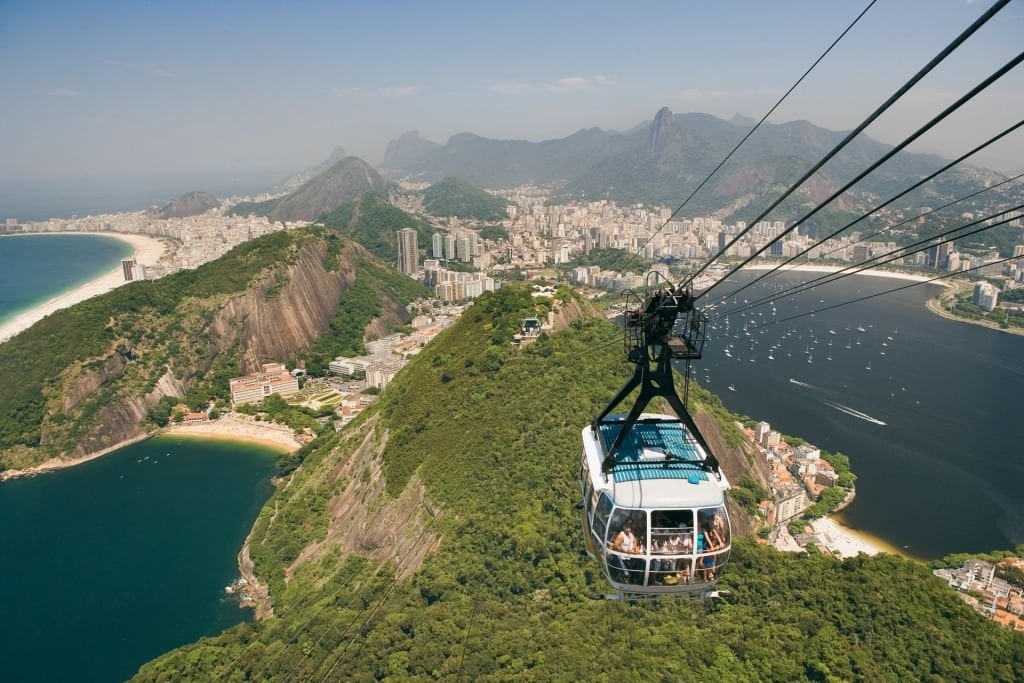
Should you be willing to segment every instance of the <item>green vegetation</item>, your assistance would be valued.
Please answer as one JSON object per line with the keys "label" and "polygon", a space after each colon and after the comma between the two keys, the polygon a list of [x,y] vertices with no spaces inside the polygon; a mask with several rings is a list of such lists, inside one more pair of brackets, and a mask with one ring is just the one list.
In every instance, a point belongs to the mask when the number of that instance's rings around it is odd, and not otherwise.
{"label": "green vegetation", "polygon": [[[121,399],[148,393],[167,370],[180,375],[190,368],[195,392],[185,399],[194,407],[204,407],[210,394],[227,394],[226,377],[238,371],[231,367],[233,352],[220,355],[210,345],[210,328],[216,311],[227,297],[240,293],[291,262],[310,233],[302,231],[281,231],[244,243],[216,261],[154,281],[135,282],[53,314],[0,346],[0,379],[7,388],[0,396],[0,466],[16,465],[9,456],[26,447],[36,449],[36,460],[72,450],[99,421],[104,407]],[[120,378],[83,397],[70,415],[60,408],[66,385],[85,375]],[[47,426],[47,444],[40,443],[44,422]],[[157,425],[164,418],[159,413],[151,417]]]}
{"label": "green vegetation", "polygon": [[651,264],[644,258],[624,249],[614,248],[594,249],[588,254],[584,254],[575,260],[563,266],[563,270],[570,270],[577,267],[586,266],[597,266],[604,270],[610,270],[623,273],[630,272],[640,274],[647,272]]}
{"label": "green vegetation", "polygon": [[244,414],[253,415],[265,421],[283,424],[297,431],[307,428],[316,433],[322,428],[316,420],[317,413],[307,408],[290,404],[278,394],[267,396],[260,404],[243,404],[235,407],[236,411]]}
{"label": "green vegetation", "polygon": [[480,237],[485,240],[490,240],[494,241],[503,240],[508,240],[508,233],[506,229],[500,226],[490,225],[483,226],[479,229]]}
{"label": "green vegetation", "polygon": [[346,202],[357,198],[366,192],[386,192],[387,184],[372,167],[357,157],[344,157],[322,172],[313,176],[290,194],[263,202],[238,204],[229,212],[234,215],[263,215],[274,221],[311,220],[338,207]]}
{"label": "green vegetation", "polygon": [[[982,321],[996,325],[1003,329],[1016,328],[1024,328],[1024,312],[1012,311],[1002,308],[996,308],[990,312],[972,303],[972,292],[969,287],[966,292],[960,292],[950,301],[945,304],[946,309],[956,316],[970,320]],[[1013,299],[1007,300],[1015,300],[1023,295],[1016,294]],[[1001,295],[1004,300],[1008,297]]]}
{"label": "green vegetation", "polygon": [[154,281],[137,281],[47,317],[0,347],[0,378],[9,387],[0,397],[0,468],[26,467],[62,453],[71,453],[80,443],[108,438],[111,423],[120,420],[121,435],[138,427],[122,420],[132,412],[124,407],[151,393],[163,377],[183,384],[186,394],[180,398],[166,397],[150,409],[144,421],[153,429],[166,425],[181,402],[193,410],[205,410],[212,401],[222,409],[229,394],[228,379],[241,373],[246,326],[222,311],[233,298],[262,288],[264,301],[277,296],[288,286],[288,272],[304,247],[321,248],[326,237],[333,265],[352,274],[359,287],[346,294],[335,319],[343,321],[322,342],[346,348],[361,348],[364,327],[388,311],[386,320],[403,316],[402,310],[386,310],[424,295],[421,285],[375,262],[337,232],[322,227],[275,232],[240,245],[216,261]]}
{"label": "green vegetation", "polygon": [[389,203],[385,197],[373,192],[366,192],[357,199],[346,201],[333,210],[320,216],[317,220],[319,224],[336,230],[360,244],[377,257],[388,263],[395,263],[397,259],[397,231],[406,228],[416,229],[421,250],[429,244],[434,230],[423,221],[414,217]]}
{"label": "green vegetation", "polygon": [[[507,344],[519,320],[535,310],[527,289],[512,286],[483,297],[400,373],[374,405],[342,432],[326,434],[304,450],[302,464],[276,492],[259,516],[249,545],[258,575],[270,585],[276,617],[243,625],[164,655],[138,672],[139,681],[352,680],[735,680],[1012,680],[1024,666],[1024,638],[985,621],[923,567],[893,555],[838,560],[823,554],[786,554],[738,538],[720,584],[735,596],[714,606],[666,601],[629,605],[586,598],[604,587],[596,563],[580,555],[577,471],[580,433],[632,369],[606,341],[616,335],[612,324],[598,319],[575,321],[566,332],[546,335],[521,350]],[[362,466],[337,479],[352,451],[369,439],[378,445],[390,503],[408,482],[422,481],[427,534],[440,536],[440,545],[409,578],[396,581],[394,565],[346,553],[326,539],[332,499],[351,481],[357,496],[373,479]],[[391,529],[372,529],[365,535],[365,549],[390,547]],[[311,543],[323,544],[308,560],[293,565]],[[411,551],[398,558],[403,569],[410,567]]]}
{"label": "green vegetation", "polygon": [[393,270],[381,267],[365,259],[360,259],[357,264],[356,278],[329,324],[328,330],[317,340],[309,351],[298,355],[311,376],[323,376],[327,374],[329,363],[338,356],[356,356],[365,354],[364,330],[380,313],[384,304],[381,292],[390,292],[404,306],[414,300],[426,296],[427,292],[421,284]]}
{"label": "green vegetation", "polygon": [[757,480],[748,475],[743,475],[740,479],[738,483],[734,484],[726,493],[731,497],[751,516],[758,514],[758,504],[762,501],[769,499],[769,494]]}
{"label": "green vegetation", "polygon": [[441,217],[452,216],[462,218],[470,218],[485,221],[499,221],[508,217],[506,207],[510,203],[503,198],[495,196],[477,187],[453,177],[449,177],[433,184],[424,191],[423,200],[423,207],[428,214]]}

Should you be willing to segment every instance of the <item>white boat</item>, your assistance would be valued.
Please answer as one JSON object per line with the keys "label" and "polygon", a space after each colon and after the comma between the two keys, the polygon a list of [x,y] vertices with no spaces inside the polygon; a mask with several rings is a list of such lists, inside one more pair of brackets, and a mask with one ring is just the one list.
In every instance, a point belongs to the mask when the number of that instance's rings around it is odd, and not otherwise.
{"label": "white boat", "polygon": [[734,384],[730,384],[728,387],[729,390],[735,392],[736,390]]}
{"label": "white boat", "polygon": [[865,369],[870,371],[871,369],[871,364],[869,360],[868,362]]}

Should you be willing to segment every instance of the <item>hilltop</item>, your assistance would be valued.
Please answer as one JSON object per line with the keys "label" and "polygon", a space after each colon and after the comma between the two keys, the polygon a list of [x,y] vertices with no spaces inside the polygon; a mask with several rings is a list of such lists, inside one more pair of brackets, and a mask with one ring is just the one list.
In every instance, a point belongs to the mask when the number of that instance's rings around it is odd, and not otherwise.
{"label": "hilltop", "polygon": [[503,198],[495,196],[475,186],[455,178],[446,178],[431,185],[423,192],[423,207],[427,214],[440,217],[452,216],[462,218],[470,218],[485,221],[498,221],[508,217],[506,207],[511,203]]}
{"label": "hilltop", "polygon": [[[269,589],[269,617],[169,653],[139,670],[138,681],[342,679],[587,680],[1011,680],[1024,662],[1024,639],[984,621],[923,567],[890,555],[839,560],[822,555],[792,556],[738,537],[719,587],[733,590],[733,599],[713,605],[665,602],[630,605],[587,598],[603,585],[597,564],[583,556],[577,509],[580,432],[620,386],[630,369],[620,356],[617,330],[564,287],[552,303],[531,298],[529,288],[512,285],[485,295],[405,367],[370,408],[340,433],[325,435],[305,449],[303,465],[285,480],[260,514],[243,554]],[[726,427],[731,418],[709,394],[698,395],[697,419],[716,451],[738,442]],[[522,350],[508,343],[523,316],[545,316],[553,311],[555,327]],[[720,454],[730,477],[749,468],[745,453]],[[755,529],[758,521],[737,511],[735,518]]]}
{"label": "hilltop", "polygon": [[212,194],[205,192],[193,191],[185,194],[158,208],[154,208],[146,213],[151,216],[158,219],[181,218],[200,215],[210,210],[221,206],[221,202]]}
{"label": "hilltop", "polygon": [[397,231],[406,228],[417,229],[419,245],[429,245],[433,230],[426,222],[409,214],[390,203],[386,197],[374,192],[366,192],[356,198],[350,199],[317,219],[318,223],[336,230],[359,243],[380,259],[389,263],[395,263],[398,255],[397,238]]}
{"label": "hilltop", "polygon": [[360,158],[350,156],[339,161],[323,172],[309,179],[292,192],[282,197],[256,203],[243,202],[230,209],[233,215],[256,215],[265,216],[275,221],[310,221],[335,209],[345,202],[356,198],[367,192],[381,192],[386,190],[387,184],[377,171]]}
{"label": "hilltop", "polygon": [[395,329],[409,321],[404,305],[426,293],[420,285],[386,266],[359,245],[334,230],[321,227],[275,232],[239,245],[225,255],[194,270],[184,270],[155,281],[134,282],[55,313],[4,343],[0,379],[10,387],[0,397],[0,468],[25,468],[52,458],[77,459],[150,433],[174,404],[185,403],[197,411],[229,397],[227,379],[260,369],[260,363],[276,360],[330,360],[345,350],[360,349],[368,329]]}

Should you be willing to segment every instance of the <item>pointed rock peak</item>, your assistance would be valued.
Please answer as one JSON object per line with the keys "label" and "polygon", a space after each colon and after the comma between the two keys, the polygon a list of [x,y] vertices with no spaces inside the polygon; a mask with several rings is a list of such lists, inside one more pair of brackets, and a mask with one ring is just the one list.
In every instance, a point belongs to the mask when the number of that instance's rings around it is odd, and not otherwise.
{"label": "pointed rock peak", "polygon": [[672,124],[672,111],[667,107],[662,107],[657,113],[651,125],[649,139],[648,149],[651,154],[658,154],[664,146],[667,128]]}

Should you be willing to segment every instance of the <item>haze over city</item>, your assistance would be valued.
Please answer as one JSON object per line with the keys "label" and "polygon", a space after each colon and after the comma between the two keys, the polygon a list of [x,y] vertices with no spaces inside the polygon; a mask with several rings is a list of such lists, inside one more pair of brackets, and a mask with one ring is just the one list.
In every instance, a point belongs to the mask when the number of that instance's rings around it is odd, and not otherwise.
{"label": "haze over city", "polygon": [[[158,6],[124,2],[13,2],[0,5],[0,85],[8,103],[0,117],[0,142],[5,158],[0,180],[23,183],[68,178],[264,173],[273,178],[320,163],[335,144],[375,165],[382,160],[387,142],[409,129],[440,143],[461,131],[502,139],[539,140],[566,136],[585,126],[623,131],[651,118],[659,108],[759,119],[867,4],[821,1],[692,3],[656,2],[638,6],[610,2],[426,3],[178,3]],[[770,119],[775,123],[803,119],[833,130],[851,129],[991,5],[961,0],[880,0]],[[1024,2],[1013,2],[867,132],[871,137],[893,145],[1016,55],[1024,22]],[[954,157],[1016,121],[1024,107],[1024,77],[1017,68],[911,148]],[[1024,135],[1018,132],[976,159],[977,164],[1004,171],[1019,170],[1024,153]]]}

